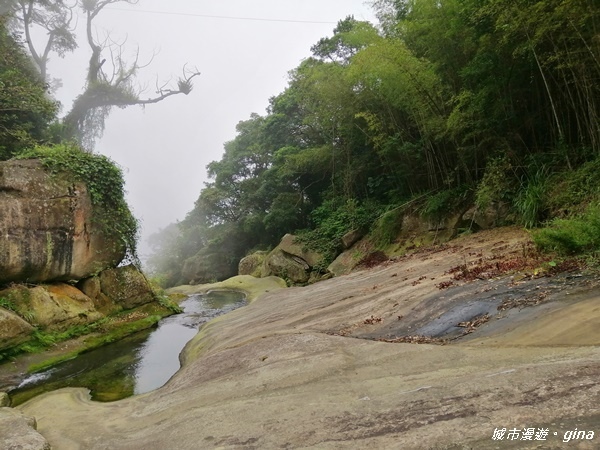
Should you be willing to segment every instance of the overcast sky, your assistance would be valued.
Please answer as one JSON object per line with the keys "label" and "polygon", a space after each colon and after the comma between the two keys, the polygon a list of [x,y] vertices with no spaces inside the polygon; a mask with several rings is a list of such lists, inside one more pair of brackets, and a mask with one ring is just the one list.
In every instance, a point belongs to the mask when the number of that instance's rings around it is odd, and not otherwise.
{"label": "overcast sky", "polygon": [[[109,32],[114,40],[127,39],[127,46],[132,52],[138,44],[142,63],[157,53],[151,64],[140,77],[147,83],[148,96],[153,95],[156,75],[163,81],[180,76],[184,63],[197,68],[203,74],[195,80],[195,87],[190,95],[172,97],[156,105],[113,110],[107,122],[104,136],[96,147],[96,151],[110,157],[124,169],[129,202],[135,214],[142,222],[142,240],[172,222],[182,220],[191,209],[207,179],[205,167],[210,162],[221,158],[224,143],[235,138],[235,126],[239,121],[248,119],[252,112],[264,114],[269,98],[283,91],[288,82],[287,73],[310,55],[310,47],[323,37],[330,36],[337,21],[351,15],[360,20],[375,21],[371,7],[362,0],[140,0],[137,5],[117,4],[105,9],[97,18],[98,32],[102,35]],[[63,79],[64,86],[56,94],[68,110],[72,100],[81,90],[88,54],[82,41],[80,51],[63,59],[55,57],[50,66],[51,76]]]}

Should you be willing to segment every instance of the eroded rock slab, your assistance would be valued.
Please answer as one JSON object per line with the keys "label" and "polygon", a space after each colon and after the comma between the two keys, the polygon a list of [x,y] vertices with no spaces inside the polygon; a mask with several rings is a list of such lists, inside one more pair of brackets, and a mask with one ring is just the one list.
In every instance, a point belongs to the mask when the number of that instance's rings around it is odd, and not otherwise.
{"label": "eroded rock slab", "polygon": [[[388,343],[363,338],[417,314],[421,321],[423,308],[433,305],[432,314],[441,312],[445,301],[451,311],[457,304],[436,286],[449,277],[448,269],[495,250],[494,255],[520,252],[528,237],[520,229],[477,233],[431,252],[408,257],[373,269],[356,272],[303,288],[280,289],[262,296],[247,306],[206,324],[184,350],[183,367],[161,390],[109,404],[91,402],[85,389],[67,389],[39,396],[18,408],[37,418],[40,430],[55,448],[107,449],[222,448],[303,448],[326,449],[355,448],[399,449],[460,448],[504,448],[491,440],[495,428],[552,427],[545,446],[562,449],[563,423],[591,424],[600,414],[600,310],[591,298],[556,307],[545,319],[530,312],[525,320],[502,319],[493,323],[504,325],[487,334],[476,330],[471,341],[448,345]],[[578,444],[572,448],[597,448],[598,441]],[[432,302],[436,293],[440,296],[438,303]]]}

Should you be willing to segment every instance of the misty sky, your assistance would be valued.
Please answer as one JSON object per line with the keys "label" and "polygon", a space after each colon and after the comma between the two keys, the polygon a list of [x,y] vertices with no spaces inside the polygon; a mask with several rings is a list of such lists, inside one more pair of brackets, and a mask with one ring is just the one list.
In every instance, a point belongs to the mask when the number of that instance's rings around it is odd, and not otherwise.
{"label": "misty sky", "polygon": [[[351,15],[360,20],[375,21],[372,9],[362,0],[140,0],[137,5],[117,4],[108,7],[97,17],[98,33],[102,35],[110,32],[112,39],[118,41],[127,38],[127,47],[132,55],[138,44],[142,62],[146,62],[156,53],[151,65],[140,75],[150,97],[154,93],[157,75],[163,82],[180,75],[184,63],[197,68],[203,74],[196,79],[193,92],[188,96],[175,96],[155,105],[113,110],[107,122],[104,136],[96,147],[96,151],[109,156],[124,169],[129,202],[143,226],[142,240],[172,222],[183,219],[192,208],[207,178],[205,167],[211,161],[220,159],[224,143],[235,138],[235,126],[239,121],[248,119],[252,112],[264,114],[269,98],[281,92],[287,84],[287,73],[310,55],[310,47],[323,37],[330,36],[337,21]],[[54,58],[50,66],[51,76],[62,79],[64,86],[55,93],[68,110],[72,100],[81,90],[88,53],[82,41],[80,51],[63,59]],[[142,241],[140,247],[144,253],[145,245]]]}

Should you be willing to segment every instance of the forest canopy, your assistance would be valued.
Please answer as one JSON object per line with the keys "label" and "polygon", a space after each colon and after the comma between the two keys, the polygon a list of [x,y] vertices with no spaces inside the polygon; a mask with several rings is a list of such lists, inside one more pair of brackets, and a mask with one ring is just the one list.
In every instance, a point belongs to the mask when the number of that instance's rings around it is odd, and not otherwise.
{"label": "forest canopy", "polygon": [[[226,144],[222,159],[208,165],[210,179],[187,218],[152,237],[155,250],[150,266],[168,284],[224,278],[236,272],[238,260],[252,250],[272,248],[286,232],[312,233],[315,242],[320,238],[332,239],[355,226],[366,226],[383,213],[415,198],[425,198],[421,210],[437,218],[467,204],[483,208],[501,201],[510,208],[506,219],[531,227],[555,216],[573,213],[575,204],[588,204],[592,198],[576,190],[583,170],[591,170],[600,153],[600,8],[595,0],[555,0],[533,1],[495,0],[377,0],[373,2],[380,22],[379,27],[349,17],[339,22],[331,37],[323,38],[311,48],[312,54],[290,73],[287,89],[271,99],[266,115],[254,115],[238,124],[236,138]],[[586,192],[597,195],[597,181],[586,184]]]}

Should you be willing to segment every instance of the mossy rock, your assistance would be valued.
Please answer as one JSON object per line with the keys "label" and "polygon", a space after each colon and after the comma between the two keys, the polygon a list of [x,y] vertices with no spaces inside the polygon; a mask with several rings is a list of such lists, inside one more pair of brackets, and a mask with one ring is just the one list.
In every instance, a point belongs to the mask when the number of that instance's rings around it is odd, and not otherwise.
{"label": "mossy rock", "polygon": [[101,318],[102,314],[95,310],[92,300],[75,287],[62,283],[52,285],[35,287],[30,289],[30,296],[32,319],[34,324],[40,326],[43,330],[54,331],[65,330],[75,325],[89,324]]}
{"label": "mossy rock", "polygon": [[17,282],[37,283],[52,281],[65,281],[81,279],[101,270],[118,264],[125,256],[125,248],[120,237],[106,228],[100,228],[94,215],[98,209],[93,205],[87,185],[82,182],[75,182],[67,175],[49,173],[38,159],[0,162],[0,190],[4,193],[0,198],[0,226],[4,231],[0,237],[0,283]]}
{"label": "mossy rock", "polygon": [[16,314],[3,308],[0,308],[0,350],[16,346],[27,341],[30,337],[34,330],[34,328],[27,322]]}
{"label": "mossy rock", "polygon": [[120,311],[124,308],[123,307],[113,302],[107,295],[102,292],[100,278],[99,276],[95,276],[78,281],[77,288],[79,289],[92,300],[96,309],[100,312],[106,315],[110,315]]}
{"label": "mossy rock", "polygon": [[268,253],[264,251],[258,251],[247,256],[241,259],[238,266],[238,275],[250,275],[256,277],[260,277],[262,272],[261,273],[261,268],[264,261]]}
{"label": "mossy rock", "polygon": [[308,282],[310,275],[310,267],[305,261],[297,257],[292,256],[277,247],[276,249],[269,254],[265,260],[263,266],[263,276],[269,276],[273,275],[281,278],[293,284],[302,284]]}
{"label": "mossy rock", "polygon": [[302,259],[311,268],[320,264],[323,259],[323,255],[315,251],[307,249],[302,243],[297,242],[297,237],[291,234],[286,234],[281,240],[277,248],[289,255]]}
{"label": "mossy rock", "polygon": [[156,297],[150,285],[144,275],[133,265],[116,268],[103,271],[99,276],[101,292],[105,295],[113,302],[125,309],[130,309],[155,301]]}
{"label": "mossy rock", "polygon": [[343,252],[328,266],[327,270],[335,276],[345,275],[351,272],[360,262],[364,257],[373,251],[375,247],[371,240],[367,238],[361,240],[349,249]]}
{"label": "mossy rock", "polygon": [[19,285],[0,291],[0,297],[7,299],[19,316],[31,324],[45,330],[54,331],[64,330],[72,326],[91,323],[103,317],[95,308],[91,299],[76,288],[66,283],[55,283],[57,284],[43,285],[30,288]]}

